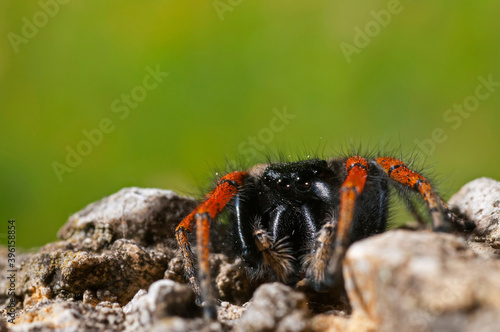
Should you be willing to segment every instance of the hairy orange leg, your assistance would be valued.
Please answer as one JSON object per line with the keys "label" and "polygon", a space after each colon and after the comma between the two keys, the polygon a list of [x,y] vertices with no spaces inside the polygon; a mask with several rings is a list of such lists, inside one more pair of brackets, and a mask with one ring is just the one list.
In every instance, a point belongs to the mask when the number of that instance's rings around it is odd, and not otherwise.
{"label": "hairy orange leg", "polygon": [[433,227],[436,230],[442,230],[446,229],[444,215],[450,213],[446,203],[435,192],[426,178],[408,168],[405,163],[398,159],[390,157],[382,157],[377,159],[377,162],[391,179],[401,184],[418,192],[424,200],[427,206],[432,219]]}
{"label": "hairy orange leg", "polygon": [[[210,318],[215,318],[216,314],[214,297],[211,290],[209,256],[209,233],[210,223],[222,212],[225,207],[236,194],[247,176],[247,172],[232,172],[221,178],[216,188],[187,216],[180,223],[176,229],[176,237],[183,256],[185,272],[197,296],[199,303],[205,302],[205,315]],[[196,222],[197,254],[198,260],[198,271],[199,283],[195,273],[193,261],[193,257],[187,236],[192,230],[194,222]]]}
{"label": "hairy orange leg", "polygon": [[346,250],[350,243],[352,225],[354,216],[356,201],[363,191],[367,179],[369,166],[366,160],[359,156],[354,156],[347,159],[346,166],[347,176],[340,189],[340,209],[336,235],[334,246],[334,250],[333,257],[329,265],[329,271],[330,275],[335,275],[339,272]]}

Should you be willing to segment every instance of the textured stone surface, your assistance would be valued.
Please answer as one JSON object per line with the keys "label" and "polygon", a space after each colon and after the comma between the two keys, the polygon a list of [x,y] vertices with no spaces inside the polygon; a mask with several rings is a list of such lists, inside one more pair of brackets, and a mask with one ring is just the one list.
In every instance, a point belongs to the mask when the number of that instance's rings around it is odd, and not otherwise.
{"label": "textured stone surface", "polygon": [[[179,197],[170,191],[155,189],[125,188],[119,192],[90,205],[72,216],[59,232],[62,241],[48,244],[32,254],[21,254],[17,256],[17,280],[16,289],[18,314],[22,314],[42,302],[48,305],[56,300],[76,301],[93,306],[100,306],[126,305],[140,289],[147,288],[154,281],[163,278],[169,262],[176,255],[177,247],[173,231],[183,216],[187,214],[197,203],[192,199]],[[0,303],[7,303],[8,280],[0,279]],[[5,317],[4,309],[0,312]],[[0,266],[5,267],[3,260]]]}
{"label": "textured stone surface", "polygon": [[148,292],[140,291],[137,294],[127,305],[123,307],[123,311],[126,316],[126,331],[138,331],[147,330],[164,318],[176,316],[187,318],[193,318],[201,316],[202,311],[199,307],[195,305],[195,297],[191,288],[187,285],[177,283],[171,280],[160,280],[153,283],[149,288]]}
{"label": "textured stone surface", "polygon": [[489,178],[480,178],[470,182],[461,188],[459,192],[454,195],[449,202],[450,207],[473,221],[476,225],[475,230],[468,240],[469,246],[478,253],[489,256],[500,257],[500,182],[494,180]]}
{"label": "textured stone surface", "polygon": [[71,216],[66,224],[58,232],[59,239],[71,241],[75,249],[96,251],[108,245],[117,239],[124,238],[132,240],[141,245],[147,245],[166,241],[175,247],[175,237],[174,230],[181,218],[189,213],[197,204],[195,200],[177,196],[174,192],[167,190],[131,187],[125,188],[114,194],[94,203],[90,204],[82,210]]}
{"label": "textured stone surface", "polygon": [[205,332],[218,332],[224,331],[228,330],[217,321],[207,321],[201,318],[188,320],[177,317],[172,317],[170,318],[162,319],[154,324],[148,331],[153,332],[192,332],[196,331]]}
{"label": "textured stone surface", "polygon": [[248,301],[251,297],[254,289],[251,285],[245,271],[241,266],[242,262],[241,259],[231,260],[224,254],[211,255],[211,267],[217,272],[214,276],[214,281],[216,290],[220,299],[240,305]]}
{"label": "textured stone surface", "polygon": [[116,302],[122,305],[126,304],[140,288],[144,288],[154,281],[162,278],[171,254],[167,248],[159,249],[145,248],[129,240],[119,239],[108,248],[97,253],[82,251],[73,251],[60,248],[48,251],[44,249],[22,264],[19,274],[20,279],[24,281],[24,285],[17,290],[25,295],[24,306],[33,305],[40,301],[55,298],[79,300],[85,296],[84,302],[96,304],[102,301]]}
{"label": "textured stone surface", "polygon": [[[317,293],[311,290],[303,280],[294,288],[278,283],[263,284],[255,292],[258,283],[250,284],[239,259],[228,258],[226,229],[214,223],[211,230],[212,252],[210,256],[213,286],[219,300],[218,321],[210,322],[202,318],[202,310],[195,304],[194,295],[183,274],[183,265],[173,232],[179,221],[197,204],[194,200],[180,197],[171,192],[157,189],[126,188],[89,206],[72,216],[58,234],[62,240],[42,247],[35,253],[19,254],[17,270],[18,320],[12,331],[307,331],[496,331],[500,323],[500,260],[498,256],[499,184],[491,179],[479,179],[467,185],[449,201],[452,207],[475,222],[478,226],[472,235],[462,238],[455,235],[426,232],[393,231],[358,242],[349,249],[344,267],[347,290],[353,309],[343,299],[344,289],[333,289],[326,293]],[[0,281],[0,315],[6,319],[6,279]],[[0,269],[5,270],[5,248],[0,248]],[[0,332],[8,329],[2,320]]]}
{"label": "textured stone surface", "polygon": [[309,313],[307,309],[307,302],[306,298],[302,293],[296,292],[291,288],[281,283],[271,283],[260,286],[255,292],[250,304],[238,323],[235,327],[235,331],[308,331],[308,323],[307,318]]}
{"label": "textured stone surface", "polygon": [[311,322],[311,326],[314,331],[337,332],[374,332],[379,331],[375,323],[369,318],[368,318],[364,312],[358,310],[350,316],[343,315],[338,313],[320,314],[312,318]]}
{"label": "textured stone surface", "polygon": [[246,310],[246,305],[247,307],[248,302],[243,306],[234,305],[226,301],[223,301],[218,308],[217,314],[218,316],[218,320],[229,326],[233,326],[241,317]]}
{"label": "textured stone surface", "polygon": [[413,232],[398,230],[385,233],[354,244],[348,251],[344,264],[346,287],[354,312],[361,311],[377,326],[377,330],[392,331],[471,331],[480,326],[483,331],[493,331],[500,326],[500,261],[482,259],[467,247],[466,241],[451,234],[424,232]]}
{"label": "textured stone surface", "polygon": [[20,317],[16,320],[16,324],[10,327],[12,331],[18,332],[25,331],[65,331],[123,331],[124,316],[120,306],[110,307],[100,306],[94,307],[90,305],[76,302],[71,302],[60,300],[56,301],[45,301],[41,302],[29,309]]}

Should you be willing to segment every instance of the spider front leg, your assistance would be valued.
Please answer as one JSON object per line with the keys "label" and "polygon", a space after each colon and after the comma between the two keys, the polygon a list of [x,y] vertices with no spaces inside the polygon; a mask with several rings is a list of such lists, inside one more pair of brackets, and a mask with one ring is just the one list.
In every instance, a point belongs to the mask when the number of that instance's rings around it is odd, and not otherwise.
{"label": "spider front leg", "polygon": [[305,263],[306,267],[306,276],[314,288],[318,291],[329,285],[331,282],[326,282],[326,268],[330,259],[333,255],[334,249],[333,244],[335,236],[336,221],[331,221],[324,224],[317,236],[313,250],[306,258]]}
{"label": "spider front leg", "polygon": [[342,262],[346,251],[351,242],[351,232],[357,198],[363,191],[368,174],[368,162],[363,158],[358,156],[354,156],[347,159],[345,164],[347,176],[340,189],[340,209],[338,221],[336,225],[332,222],[328,222],[322,227],[316,240],[316,251],[308,259],[308,267],[307,276],[317,290],[327,286],[331,286],[338,277],[341,272]]}
{"label": "spider front leg", "polygon": [[421,175],[409,169],[403,161],[390,157],[381,157],[376,160],[377,164],[382,168],[389,178],[400,184],[418,192],[425,202],[432,219],[432,223],[434,231],[449,231],[450,225],[448,222],[462,231],[471,231],[475,226],[466,220],[458,217],[448,208],[447,204],[434,190],[427,179]]}
{"label": "spider front leg", "polygon": [[[212,290],[212,285],[210,279],[209,248],[209,233],[210,223],[218,216],[233,197],[237,195],[238,189],[242,186],[247,174],[246,172],[232,172],[221,178],[215,190],[211,192],[203,202],[199,205],[186,217],[179,224],[176,229],[176,237],[183,256],[184,268],[188,279],[191,284],[196,295],[198,304],[204,304],[204,309],[205,317],[215,319],[216,315],[215,299]],[[193,261],[193,257],[187,236],[192,230],[194,221],[196,221],[197,254],[198,262],[198,280],[196,277]]]}

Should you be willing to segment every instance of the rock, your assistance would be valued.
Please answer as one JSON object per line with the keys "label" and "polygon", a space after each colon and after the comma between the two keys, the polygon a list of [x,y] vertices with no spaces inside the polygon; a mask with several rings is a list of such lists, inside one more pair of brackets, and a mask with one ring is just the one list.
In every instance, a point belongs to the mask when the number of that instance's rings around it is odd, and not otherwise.
{"label": "rock", "polygon": [[122,190],[97,202],[90,204],[82,210],[71,216],[66,224],[62,227],[58,233],[59,238],[63,240],[71,240],[75,250],[87,250],[96,251],[121,238],[132,240],[141,245],[146,246],[156,243],[167,241],[172,247],[176,247],[174,230],[180,220],[198,204],[194,199],[179,197],[174,192],[167,190],[130,187]]}
{"label": "rock", "polygon": [[170,261],[164,275],[164,279],[168,279],[181,283],[186,283],[186,281],[184,275],[183,259],[180,251],[177,251],[176,254]]}
{"label": "rock", "polygon": [[[178,249],[173,231],[182,218],[196,205],[196,201],[188,198],[182,198],[170,191],[154,189],[126,188],[89,206],[70,217],[59,233],[61,241],[47,244],[36,253],[20,254],[16,257],[17,279],[16,292],[19,314],[43,301],[59,299],[69,301],[77,301],[94,306],[111,306],[115,304],[126,305],[141,288],[148,288],[151,283],[163,277],[169,262],[175,256]],[[0,303],[7,303],[8,279],[0,279]],[[0,259],[0,266],[5,266],[4,261]]]}
{"label": "rock", "polygon": [[43,301],[28,310],[16,320],[16,324],[10,326],[10,330],[14,332],[29,331],[103,331],[123,331],[124,316],[121,308],[94,307],[90,305],[82,303],[58,300],[56,301]]}
{"label": "rock", "polygon": [[245,311],[246,307],[234,305],[226,301],[222,301],[217,309],[218,309],[217,313],[217,317],[219,321],[224,323],[227,325],[234,325],[241,317]]}
{"label": "rock", "polygon": [[195,296],[190,286],[177,283],[171,280],[160,280],[153,283],[149,288],[148,292],[141,291],[122,309],[126,316],[126,331],[139,331],[146,330],[164,318],[175,316],[187,318],[193,318],[201,316],[202,313],[201,308],[195,305]]}
{"label": "rock", "polygon": [[[320,293],[316,292],[303,280],[293,288],[279,283],[260,284],[266,280],[250,282],[239,259],[232,257],[227,241],[227,227],[221,223],[211,225],[211,248],[210,259],[212,283],[219,300],[217,321],[208,321],[202,317],[202,309],[195,305],[195,296],[184,275],[182,259],[175,239],[174,230],[180,220],[194,208],[196,200],[180,197],[168,190],[127,188],[87,207],[70,217],[59,233],[60,241],[48,244],[34,253],[18,254],[17,259],[16,294],[18,318],[15,325],[0,322],[0,331],[88,331],[341,331],[495,331],[500,324],[500,260],[491,257],[498,257],[500,187],[498,182],[488,179],[479,179],[467,185],[449,201],[451,208],[474,221],[477,226],[472,236],[462,238],[449,234],[425,232],[392,231],[357,242],[349,248],[344,265],[344,276],[351,309],[340,281],[339,288]],[[7,318],[7,281],[0,278],[0,316]],[[5,248],[0,248],[0,268],[6,270]]]}
{"label": "rock", "polygon": [[[61,241],[48,244],[35,253],[18,255],[16,295],[18,316],[23,317],[17,327],[24,326],[33,327],[30,320],[53,320],[56,325],[42,324],[43,329],[56,328],[60,318],[53,313],[66,310],[72,318],[70,326],[80,330],[86,323],[78,321],[103,310],[123,307],[128,321],[152,328],[157,324],[164,326],[168,320],[178,322],[173,316],[183,317],[192,321],[189,326],[197,326],[196,317],[200,316],[201,310],[195,303],[194,294],[189,286],[161,279],[165,277],[185,283],[182,261],[173,232],[180,221],[196,204],[195,200],[180,197],[169,191],[154,189],[126,188],[117,193],[92,204],[72,216],[59,232]],[[251,296],[253,289],[238,262],[216,251],[223,248],[227,233],[223,226],[214,226],[211,238],[217,244],[211,247],[216,250],[210,256],[213,274],[213,282],[221,299],[229,300],[237,304],[245,303]],[[4,278],[0,282],[0,299],[4,305],[0,310],[2,317],[7,318],[6,305],[10,299],[6,297],[8,282]],[[224,316],[227,323],[240,317],[244,308],[230,304]],[[134,303],[145,301],[147,310],[134,307]],[[142,289],[147,289],[155,280],[161,280],[151,287],[148,294]],[[5,268],[6,261],[0,259],[0,267]],[[229,325],[218,324],[218,328],[227,329]],[[1,247],[0,252],[6,253],[6,249]]]}
{"label": "rock", "polygon": [[[245,303],[250,299],[255,288],[250,282],[248,277],[242,265],[241,259],[237,258],[228,258],[227,254],[219,253],[211,253],[209,256],[211,271],[212,282],[215,287],[216,295],[221,301],[228,301],[238,305]],[[183,270],[182,254],[178,253],[171,259],[165,272],[164,278],[182,283],[186,283]]]}
{"label": "rock", "polygon": [[280,283],[269,283],[261,286],[256,290],[250,304],[238,323],[235,327],[234,331],[308,331],[307,321],[308,313],[306,297],[302,293],[296,292],[290,287]]}
{"label": "rock", "polygon": [[466,241],[451,234],[423,232],[413,232],[398,230],[384,233],[353,244],[348,251],[344,264],[344,274],[347,291],[354,313],[359,312],[367,316],[376,325],[376,330],[393,331],[495,331],[500,325],[500,261],[482,259],[466,246]]}
{"label": "rock", "polygon": [[103,250],[99,253],[91,253],[83,251],[72,251],[60,249],[48,252],[42,249],[40,253],[35,254],[21,265],[18,275],[23,282],[18,289],[18,295],[24,295],[24,306],[31,306],[41,301],[56,298],[78,300],[84,300],[85,303],[94,304],[104,301],[116,302],[125,305],[139,289],[147,287],[154,281],[162,278],[170,258],[168,251],[161,251],[142,247],[128,240],[117,240],[109,249]]}
{"label": "rock", "polygon": [[306,315],[305,310],[294,310],[293,312],[286,316],[280,321],[276,330],[278,332],[298,332],[311,331],[309,324],[308,315]]}
{"label": "rock", "polygon": [[218,294],[218,298],[225,301],[229,301],[238,305],[240,305],[246,302],[251,298],[252,294],[255,289],[252,286],[242,265],[241,259],[230,260],[225,254],[212,254],[211,257],[210,262],[212,270],[215,271],[214,276],[215,287]]}
{"label": "rock", "polygon": [[465,216],[475,223],[476,227],[472,235],[468,240],[468,245],[478,253],[483,255],[500,258],[500,182],[494,180],[489,178],[480,178],[465,184],[449,201],[449,205],[452,209]]}
{"label": "rock", "polygon": [[179,317],[172,317],[170,318],[162,319],[154,324],[148,331],[151,332],[190,332],[194,331],[211,332],[216,332],[227,331],[219,322],[215,321],[207,321],[201,318],[195,319],[191,319],[187,320]]}
{"label": "rock", "polygon": [[337,313],[323,314],[316,315],[311,321],[311,326],[314,331],[337,332],[375,332],[379,331],[373,321],[366,316],[366,314],[358,310],[349,317],[344,315],[338,315]]}

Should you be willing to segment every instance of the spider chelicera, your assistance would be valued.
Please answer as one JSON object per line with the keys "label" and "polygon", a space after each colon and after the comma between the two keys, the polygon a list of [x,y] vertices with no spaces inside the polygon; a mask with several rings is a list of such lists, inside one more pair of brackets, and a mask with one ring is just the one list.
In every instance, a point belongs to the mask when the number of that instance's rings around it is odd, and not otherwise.
{"label": "spider chelicera", "polygon": [[[410,190],[420,195],[428,209],[434,230],[438,231],[449,230],[451,225],[463,230],[469,227],[465,221],[454,214],[436,192],[425,177],[411,170],[399,159],[388,157],[369,159],[358,156],[325,160],[315,159],[295,162],[259,164],[246,171],[231,172],[221,178],[217,185],[193,211],[183,219],[176,229],[176,237],[183,255],[185,272],[197,296],[199,304],[203,303],[206,317],[216,318],[216,307],[210,279],[209,252],[209,230],[211,222],[226,208],[229,212],[233,250],[244,262],[250,274],[270,277],[275,280],[291,283],[305,277],[312,288],[321,289],[331,286],[341,273],[342,260],[349,245],[355,241],[383,232],[386,228],[389,200],[389,186],[393,185],[403,196],[408,196]],[[197,276],[187,235],[196,223]],[[418,215],[411,203],[409,208]]]}

